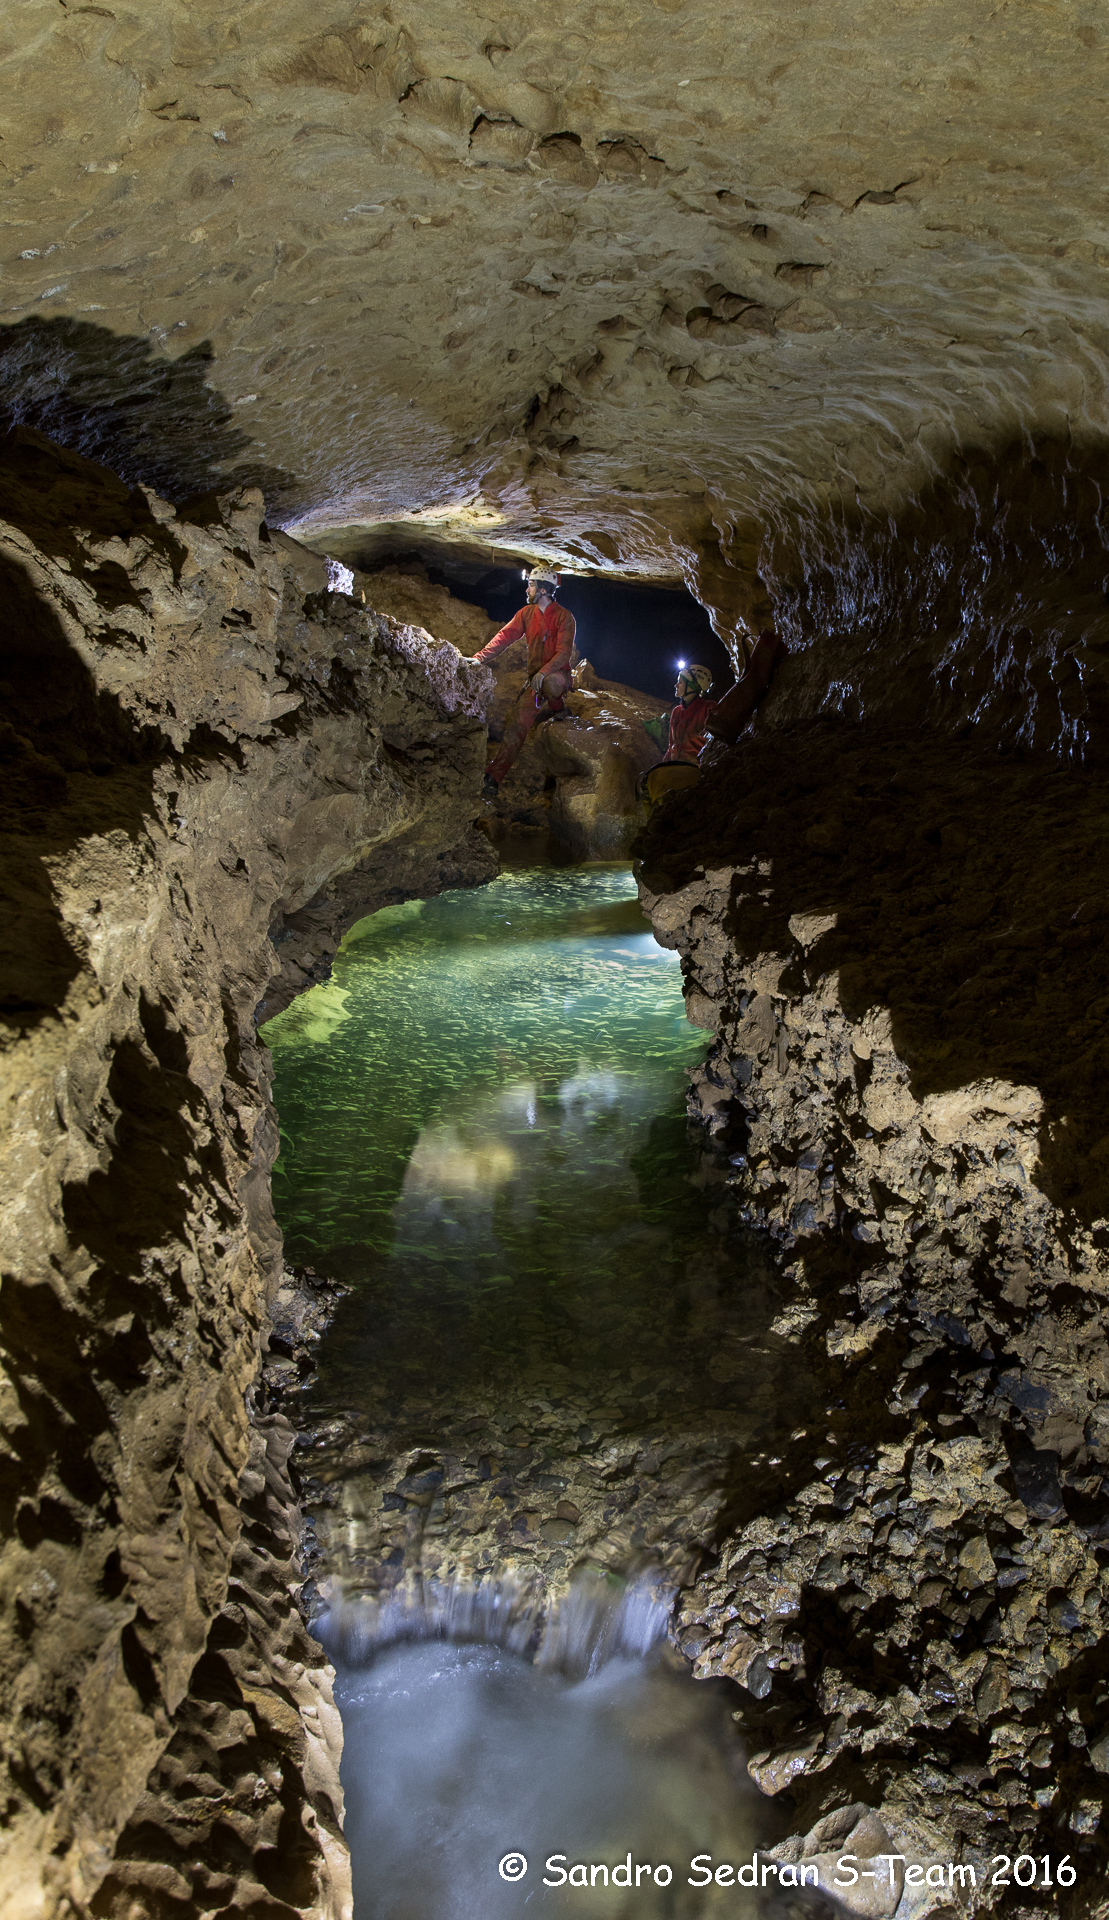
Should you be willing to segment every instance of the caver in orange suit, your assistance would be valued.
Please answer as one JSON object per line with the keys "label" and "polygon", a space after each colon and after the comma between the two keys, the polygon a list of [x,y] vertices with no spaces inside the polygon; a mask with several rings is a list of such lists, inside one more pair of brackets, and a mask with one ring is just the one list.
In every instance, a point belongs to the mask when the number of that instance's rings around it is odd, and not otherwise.
{"label": "caver in orange suit", "polygon": [[535,604],[524,605],[473,659],[485,664],[521,637],[526,640],[529,682],[537,673],[543,675],[539,690],[526,686],[506,727],[500,750],[487,769],[487,777],[499,785],[517,756],[529,732],[542,713],[563,711],[563,697],[571,685],[570,663],[577,625],[569,611],[552,600],[544,610]]}
{"label": "caver in orange suit", "polygon": [[692,762],[698,760],[708,738],[708,724],[716,710],[717,702],[702,694],[687,702],[679,700],[670,713],[668,745],[663,764],[675,762]]}

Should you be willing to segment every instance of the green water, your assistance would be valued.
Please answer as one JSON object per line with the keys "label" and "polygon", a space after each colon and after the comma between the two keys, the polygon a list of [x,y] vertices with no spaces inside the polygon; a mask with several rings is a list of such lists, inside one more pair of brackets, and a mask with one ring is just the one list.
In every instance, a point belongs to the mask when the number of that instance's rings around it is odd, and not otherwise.
{"label": "green water", "polygon": [[[768,1253],[719,1206],[725,1191],[685,1113],[686,1069],[702,1057],[706,1039],[686,1024],[677,959],[654,942],[625,867],[509,872],[487,888],[387,910],[358,926],[342,945],[332,978],[268,1024],[282,1141],[273,1189],[288,1256],[349,1288],[321,1345],[319,1377],[303,1409],[299,1471],[311,1510],[318,1589],[339,1607],[334,1645],[345,1734],[343,1768],[358,1920],[460,1920],[475,1913],[562,1912],[702,1913],[681,1872],[672,1889],[565,1895],[545,1889],[536,1865],[525,1892],[500,1878],[496,1862],[521,1846],[535,1864],[554,1849],[573,1859],[687,1860],[700,1848],[744,1859],[760,1832],[731,1719],[732,1696],[640,1657],[664,1630],[673,1588],[710,1548],[719,1521],[746,1493],[808,1388],[790,1348],[770,1327],[778,1305]],[[496,1613],[506,1589],[554,1601],[561,1665],[528,1666]],[[491,1645],[443,1647],[441,1635],[472,1642],[478,1602]],[[430,1642],[384,1652],[398,1633]]]}
{"label": "green water", "polygon": [[[324,1341],[307,1412],[318,1436],[309,1463],[322,1497],[321,1542],[342,1577],[380,1588],[407,1571],[518,1569],[530,1552],[553,1570],[585,1553],[616,1569],[644,1548],[678,1565],[762,1449],[769,1454],[799,1388],[794,1354],[769,1330],[777,1305],[768,1253],[718,1211],[723,1192],[685,1115],[686,1069],[702,1057],[706,1039],[685,1021],[677,957],[656,945],[624,866],[508,872],[490,886],[382,911],[344,940],[332,977],[268,1024],[282,1137],[273,1193],[290,1263],[309,1266],[350,1288]],[[424,1462],[452,1492],[434,1500],[406,1480],[405,1449],[430,1449]],[[616,1481],[605,1447],[627,1450]],[[556,1510],[561,1493],[580,1517]]]}
{"label": "green water", "polygon": [[331,981],[296,1002],[263,1029],[274,1054],[282,1146],[274,1177],[275,1202],[292,1259],[340,1255],[347,1267],[389,1259],[433,1264],[443,1285],[505,1286],[512,1276],[547,1270],[550,1234],[570,1235],[588,1270],[604,1269],[612,1210],[625,1211],[637,1188],[627,1166],[629,1148],[657,1114],[680,1111],[685,1067],[704,1054],[704,1040],[685,1021],[676,956],[657,946],[639,909],[626,867],[508,873],[486,888],[386,909],[359,925],[342,944]]}

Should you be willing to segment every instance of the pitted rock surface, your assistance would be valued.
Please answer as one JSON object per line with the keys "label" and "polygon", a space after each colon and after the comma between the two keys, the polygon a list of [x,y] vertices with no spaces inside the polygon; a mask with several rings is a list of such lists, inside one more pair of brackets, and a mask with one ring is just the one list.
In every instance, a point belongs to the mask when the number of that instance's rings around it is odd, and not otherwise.
{"label": "pitted rock surface", "polygon": [[776,716],[708,772],[699,790],[664,803],[641,843],[641,891],[660,939],[681,950],[690,1017],[717,1036],[689,1097],[706,1131],[706,1176],[736,1220],[764,1231],[782,1248],[791,1294],[776,1325],[809,1354],[828,1390],[829,1418],[796,1429],[773,1486],[748,1489],[718,1529],[719,1558],[682,1602],[678,1639],[703,1674],[730,1674],[747,1690],[752,1774],[766,1792],[791,1791],[809,1824],[850,1791],[890,1823],[925,1818],[937,1854],[973,1864],[997,1853],[1069,1849],[1082,1877],[1099,1871],[1109,1684],[1104,1652],[1109,1596],[1109,1344],[1104,1333],[1109,1244],[1100,1138],[1103,1031],[1095,1005],[1107,964],[1100,911],[1105,782],[1028,756],[987,754],[933,732],[790,720],[783,695]]}
{"label": "pitted rock surface", "polygon": [[[279,1259],[267,1181],[276,1138],[253,1020],[324,975],[344,926],[381,902],[480,879],[494,864],[475,819],[491,678],[467,666],[481,621],[394,579],[377,602],[328,593],[324,567],[275,526],[355,565],[443,541],[690,584],[733,646],[773,615],[794,651],[749,736],[648,827],[643,884],[660,932],[684,951],[691,1015],[718,1037],[691,1099],[707,1136],[700,1181],[722,1257],[736,1221],[773,1241],[790,1287],[768,1336],[819,1377],[818,1414],[738,1447],[708,1500],[691,1480],[664,1515],[654,1468],[666,1408],[624,1450],[621,1407],[583,1439],[527,1396],[481,1411],[489,1445],[423,1463],[421,1422],[321,1435],[320,1486],[362,1473],[381,1509],[350,1550],[442,1558],[450,1514],[471,1525],[474,1564],[534,1566],[579,1525],[597,1556],[703,1535],[716,1556],[689,1564],[679,1642],[703,1670],[735,1673],[756,1778],[795,1803],[794,1856],[894,1845],[969,1863],[992,1851],[1070,1852],[1082,1876],[1052,1911],[1102,1912],[1109,1719],[1105,1624],[1109,1151],[1104,1121],[1106,289],[1103,110],[1107,25],[1096,7],[709,6],[697,0],[490,13],[433,0],[386,6],[23,3],[0,33],[7,233],[0,290],[1,408],[73,451],[22,436],[0,463],[6,630],[0,730],[8,919],[0,935],[9,1147],[3,1173],[5,1397],[2,1677],[9,1765],[2,1894],[14,1914],[341,1913],[345,1896],[326,1673],[297,1625],[284,1429],[252,1408]],[[589,703],[520,762],[517,815],[593,852],[624,845],[628,738],[597,759]],[[295,1313],[264,1389],[311,1344]]]}
{"label": "pitted rock surface", "polygon": [[513,2],[493,15],[443,0],[416,0],[402,11],[345,0],[326,18],[300,0],[216,11],[157,0],[123,11],[29,0],[2,49],[11,175],[2,303],[6,401],[24,419],[180,499],[228,474],[254,481],[315,540],[348,560],[404,530],[699,583],[726,633],[767,608],[756,574],[767,533],[799,516],[896,510],[967,445],[992,451],[1042,431],[1104,434],[1108,239],[1101,196],[1106,25],[1097,13],[1051,6],[979,14],[951,4],[899,11],[851,0],[795,13],[763,0],[737,11],[676,0],[537,13]]}
{"label": "pitted rock surface", "polygon": [[490,676],[425,631],[326,592],[322,562],[264,525],[259,492],[202,500],[182,512],[22,429],[0,448],[0,542],[9,620],[5,635],[3,1022],[4,1605],[0,1644],[7,1774],[2,1873],[6,1911],[129,1914],[264,1903],[267,1913],[342,1915],[348,1904],[336,1768],[338,1732],[322,1658],[306,1639],[293,1605],[297,1524],[285,1469],[291,1431],[251,1415],[281,1247],[267,1187],[277,1136],[253,1013],[279,963],[268,933],[338,885],[337,924],[366,903],[341,891],[371,864],[373,889],[388,883],[387,848],[405,885],[417,856],[481,879],[495,863],[476,831]]}

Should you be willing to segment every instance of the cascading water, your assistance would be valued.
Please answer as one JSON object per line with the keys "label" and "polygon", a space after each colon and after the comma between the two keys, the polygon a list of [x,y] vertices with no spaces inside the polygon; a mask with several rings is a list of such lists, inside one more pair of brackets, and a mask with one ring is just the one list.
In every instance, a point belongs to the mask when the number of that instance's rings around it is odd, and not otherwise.
{"label": "cascading water", "polygon": [[[691,1856],[750,1857],[755,1802],[731,1716],[740,1696],[727,1684],[697,1685],[665,1636],[675,1591],[710,1551],[717,1518],[773,1454],[808,1393],[791,1347],[771,1330],[776,1303],[768,1257],[753,1238],[727,1240],[683,1113],[685,1073],[705,1044],[686,1024],[677,968],[647,930],[624,867],[508,873],[487,888],[384,911],[347,936],[332,979],[269,1024],[283,1144],[273,1186],[288,1253],[348,1288],[321,1349],[319,1378],[303,1406],[300,1459],[315,1528],[320,1633],[337,1663],[358,1920],[442,1920],[576,1903],[577,1911],[704,1912],[688,1882]],[[518,1885],[498,1874],[498,1860],[517,1850],[530,1864]],[[641,1884],[601,1883],[630,1852]],[[564,1854],[565,1885],[544,1887],[544,1860]],[[595,1865],[598,1884],[584,1891],[571,1869]]]}
{"label": "cascading water", "polygon": [[[346,1731],[343,1770],[357,1914],[382,1920],[472,1920],[472,1915],[559,1911],[571,1899],[575,1912],[688,1916],[705,1911],[690,1884],[690,1862],[699,1854],[717,1861],[749,1859],[768,1822],[746,1777],[728,1713],[727,1686],[699,1687],[662,1655],[668,1605],[648,1584],[585,1580],[553,1611],[534,1660],[525,1657],[533,1618],[517,1594],[466,1590],[435,1596],[426,1614],[359,1621],[357,1604],[321,1622],[320,1630],[339,1665],[338,1697]],[[400,1629],[393,1643],[375,1636]]]}

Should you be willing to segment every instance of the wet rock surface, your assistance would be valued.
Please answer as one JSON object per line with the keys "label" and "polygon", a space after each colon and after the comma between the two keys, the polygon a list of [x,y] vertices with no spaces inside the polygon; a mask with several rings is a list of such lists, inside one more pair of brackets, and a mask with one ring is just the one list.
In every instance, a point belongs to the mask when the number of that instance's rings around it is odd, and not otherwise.
{"label": "wet rock surface", "polygon": [[981,1864],[994,1854],[1070,1854],[1079,1884],[1049,1896],[1064,1910],[1099,1911],[1105,1792],[1100,1746],[1109,1718],[1105,1633],[1109,1595],[1105,1299],[1109,1278],[1101,1107],[1105,949],[1100,916],[1105,777],[920,731],[791,721],[780,714],[714,767],[696,793],[665,802],[641,844],[641,891],[659,938],[681,950],[690,1017],[716,1035],[689,1099],[706,1132],[720,1208],[780,1247],[788,1295],[779,1321],[827,1384],[829,1417],[793,1434],[775,1497],[749,1491],[721,1521],[716,1560],[682,1601],[679,1638],[704,1674],[730,1673],[746,1690],[752,1773],[766,1792],[793,1794],[803,1824],[853,1798],[877,1811],[891,1834],[915,1824],[917,1856]]}
{"label": "wet rock surface", "polygon": [[6,1774],[2,1882],[12,1911],[128,1915],[231,1907],[341,1915],[346,1898],[336,1773],[337,1733],[323,1662],[305,1638],[293,1602],[297,1526],[284,1466],[291,1435],[251,1409],[280,1261],[267,1178],[277,1142],[254,1011],[278,965],[268,934],[369,858],[382,885],[381,849],[395,841],[402,885],[415,849],[490,865],[489,845],[468,826],[478,810],[489,677],[423,631],[328,592],[322,562],[265,526],[257,491],[173,507],[23,430],[0,445],[0,553],[5,589],[2,833],[6,922],[0,951],[3,1058],[4,1601],[0,1653]]}
{"label": "wet rock surface", "polygon": [[551,1313],[541,1295],[498,1330],[489,1366],[461,1364],[458,1348],[432,1314],[380,1302],[381,1357],[373,1367],[358,1353],[368,1314],[353,1288],[337,1297],[314,1278],[278,1292],[277,1339],[297,1354],[279,1319],[282,1310],[317,1328],[329,1313],[325,1371],[317,1376],[308,1346],[296,1362],[268,1366],[266,1377],[298,1432],[296,1479],[311,1517],[305,1539],[309,1610],[341,1597],[403,1607],[419,1592],[490,1580],[510,1582],[541,1615],[583,1565],[617,1576],[650,1565],[665,1587],[690,1583],[712,1550],[719,1519],[734,1485],[773,1456],[790,1408],[809,1405],[810,1382],[773,1322],[781,1306],[772,1268],[752,1240],[745,1254],[728,1253],[711,1227],[700,1227],[681,1249],[657,1247],[653,1280],[630,1288],[621,1306],[581,1298],[584,1330],[569,1348],[565,1313]]}
{"label": "wet rock surface", "polygon": [[[646,810],[637,793],[638,777],[661,758],[661,750],[645,731],[644,721],[657,719],[664,704],[659,699],[598,676],[587,659],[575,665],[573,690],[567,695],[561,719],[537,722],[493,804],[490,823],[495,843],[502,834],[547,833],[575,859],[624,859],[646,818]],[[503,728],[505,716],[514,706],[527,669],[522,645],[507,650],[498,679],[498,698],[492,729]]]}

